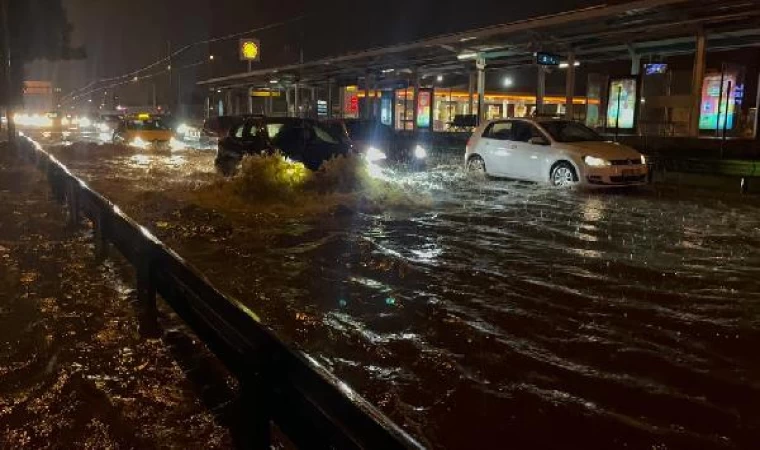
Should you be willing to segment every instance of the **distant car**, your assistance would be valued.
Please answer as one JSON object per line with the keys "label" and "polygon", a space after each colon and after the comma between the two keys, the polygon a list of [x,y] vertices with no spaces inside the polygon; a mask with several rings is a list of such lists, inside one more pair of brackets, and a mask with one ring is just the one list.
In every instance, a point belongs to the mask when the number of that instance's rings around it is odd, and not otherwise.
{"label": "distant car", "polygon": [[115,144],[125,144],[134,147],[145,149],[153,148],[158,149],[169,149],[172,143],[174,134],[170,126],[166,123],[162,117],[145,114],[138,114],[140,115],[127,117],[120,122],[112,137]]}
{"label": "distant car", "polygon": [[265,153],[270,154],[278,151],[292,160],[301,162],[309,169],[315,171],[326,161],[338,155],[346,155],[352,152],[351,144],[341,139],[315,120],[295,118],[282,118],[250,117],[232,128],[228,136],[219,141],[215,165],[225,174],[232,174],[243,156]]}
{"label": "distant car", "polygon": [[402,140],[390,126],[375,121],[360,119],[332,119],[324,122],[334,134],[348,138],[358,153],[363,155],[369,162],[382,165],[389,164],[407,164],[414,169],[422,169],[426,167],[428,153],[427,146],[419,142]]}
{"label": "distant car", "polygon": [[466,169],[471,172],[478,172],[493,176],[548,183],[555,186],[582,185],[596,187],[613,187],[642,185],[648,182],[648,170],[645,157],[632,148],[607,141],[594,131],[576,122],[565,120],[539,119],[503,119],[490,121],[477,128],[467,144],[465,158]]}
{"label": "distant car", "polygon": [[123,120],[123,116],[116,114],[101,114],[96,120],[94,125],[99,132],[108,134],[112,136],[113,132],[115,131],[119,124]]}

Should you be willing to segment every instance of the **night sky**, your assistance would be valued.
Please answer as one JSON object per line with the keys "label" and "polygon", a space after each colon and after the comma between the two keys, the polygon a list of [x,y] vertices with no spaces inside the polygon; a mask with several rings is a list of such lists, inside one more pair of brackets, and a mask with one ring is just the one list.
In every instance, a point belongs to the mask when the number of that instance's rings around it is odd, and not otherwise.
{"label": "night sky", "polygon": [[[87,61],[50,64],[31,64],[27,71],[29,79],[53,79],[65,92],[99,78],[116,76],[144,66],[166,55],[168,40],[174,48],[184,44],[243,31],[303,15],[304,19],[277,29],[256,34],[262,41],[262,66],[297,62],[301,48],[306,60],[377,46],[393,44],[448,32],[460,31],[598,4],[599,0],[538,0],[521,2],[474,0],[459,1],[427,0],[387,0],[382,2],[355,0],[312,1],[300,0],[278,1],[244,0],[63,0],[74,28],[74,45],[84,44],[88,53]],[[175,62],[175,67],[203,60],[210,52],[215,54],[215,64],[182,71],[183,85],[190,86],[196,79],[242,71],[246,69],[237,59],[237,40],[230,40],[210,47],[198,47]],[[147,98],[146,87],[121,88],[123,97],[137,97],[136,102]],[[168,91],[168,79],[161,78],[157,83],[160,97]]]}

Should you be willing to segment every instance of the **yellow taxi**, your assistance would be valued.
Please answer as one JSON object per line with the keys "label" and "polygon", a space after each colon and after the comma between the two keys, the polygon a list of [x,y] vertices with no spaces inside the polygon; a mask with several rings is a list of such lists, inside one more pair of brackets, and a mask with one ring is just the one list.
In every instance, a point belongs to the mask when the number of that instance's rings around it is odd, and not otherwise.
{"label": "yellow taxi", "polygon": [[148,114],[137,114],[139,115],[129,116],[120,122],[113,136],[113,142],[117,144],[124,144],[143,149],[155,148],[158,149],[169,149],[174,139],[174,134],[170,126],[159,116]]}

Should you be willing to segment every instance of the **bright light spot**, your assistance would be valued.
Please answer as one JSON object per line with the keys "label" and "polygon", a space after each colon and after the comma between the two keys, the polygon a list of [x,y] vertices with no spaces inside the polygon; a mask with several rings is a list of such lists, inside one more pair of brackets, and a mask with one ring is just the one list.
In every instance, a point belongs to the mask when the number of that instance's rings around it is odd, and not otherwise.
{"label": "bright light spot", "polygon": [[182,134],[186,134],[190,130],[188,126],[186,124],[182,123],[177,128],[177,133]]}
{"label": "bright light spot", "polygon": [[423,159],[427,157],[427,152],[425,148],[420,145],[417,145],[414,150],[414,154],[417,159]]}
{"label": "bright light spot", "polygon": [[130,159],[134,164],[142,166],[149,165],[151,161],[150,157],[146,155],[135,155],[130,158]]}
{"label": "bright light spot", "polygon": [[61,125],[64,126],[68,126],[70,125],[70,121],[69,119],[64,117],[64,118],[61,119]]}
{"label": "bright light spot", "polygon": [[509,87],[513,85],[513,79],[510,77],[505,77],[503,80],[503,86],[505,87]]}
{"label": "bright light spot", "polygon": [[[558,65],[560,69],[564,69],[568,68],[569,64],[568,62],[562,62]],[[578,67],[580,66],[580,62],[579,61],[575,61],[574,63],[574,67]]]}
{"label": "bright light spot", "polygon": [[112,140],[112,136],[110,133],[106,132],[101,132],[99,135],[99,140],[102,142],[107,142]]}
{"label": "bright light spot", "polygon": [[130,144],[131,146],[136,147],[142,149],[147,149],[150,145],[150,143],[144,140],[140,137],[138,135]]}
{"label": "bright light spot", "polygon": [[460,54],[456,57],[460,60],[465,60],[474,59],[477,57],[477,53],[473,52],[464,52]]}
{"label": "bright light spot", "polygon": [[273,79],[271,81],[270,79],[270,84],[278,84],[279,82],[279,80]]}
{"label": "bright light spot", "polygon": [[611,164],[610,162],[601,158],[599,158],[591,156],[587,156],[584,158],[584,162],[589,166],[595,167],[606,166],[610,166]]}
{"label": "bright light spot", "polygon": [[86,117],[83,117],[79,119],[79,126],[82,128],[88,128],[92,126],[92,123],[90,119]]}
{"label": "bright light spot", "polygon": [[382,167],[381,167],[376,164],[370,162],[367,166],[367,172],[370,177],[377,179],[387,179],[387,178]]}
{"label": "bright light spot", "polygon": [[173,137],[172,137],[170,141],[170,149],[175,151],[179,150],[183,150],[187,148],[186,144],[177,139]]}
{"label": "bright light spot", "polygon": [[383,73],[385,74],[394,72],[396,70],[392,68],[388,68],[390,69],[383,69],[382,72]]}
{"label": "bright light spot", "polygon": [[437,78],[436,78],[438,82],[442,82],[443,80],[443,75],[438,75]]}
{"label": "bright light spot", "polygon": [[102,133],[108,133],[112,131],[110,127],[106,124],[104,123],[100,123],[98,126],[99,131]]}
{"label": "bright light spot", "polygon": [[374,147],[370,147],[366,153],[365,157],[368,162],[373,163],[387,159],[387,155],[380,150]]}

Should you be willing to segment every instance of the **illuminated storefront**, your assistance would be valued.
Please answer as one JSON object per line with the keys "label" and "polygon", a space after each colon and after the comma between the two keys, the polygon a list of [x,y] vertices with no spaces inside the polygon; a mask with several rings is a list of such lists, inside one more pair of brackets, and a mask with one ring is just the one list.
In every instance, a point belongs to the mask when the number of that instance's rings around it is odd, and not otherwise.
{"label": "illuminated storefront", "polygon": [[[478,109],[478,99],[474,96],[472,111],[470,111],[470,99],[467,91],[448,89],[434,89],[432,108],[432,130],[437,132],[456,131],[451,126],[456,116],[476,114]],[[535,95],[520,93],[485,93],[485,116],[487,120],[502,118],[531,116],[535,111]],[[414,88],[404,88],[396,90],[395,101],[394,127],[399,130],[412,130],[414,118]],[[564,112],[565,97],[548,96],[544,98],[546,114],[560,114]],[[586,105],[586,98],[576,97],[573,102],[577,105]]]}
{"label": "illuminated storefront", "polygon": [[[451,126],[457,116],[477,114],[479,100],[474,95],[471,112],[469,95],[467,91],[452,89],[432,89],[428,88],[421,91],[420,103],[417,107],[417,130],[429,129],[436,132],[447,132],[462,131]],[[414,88],[410,87],[394,90],[370,91],[370,97],[374,99],[375,117],[383,123],[392,126],[397,130],[414,131],[415,110],[414,99]],[[517,117],[531,117],[535,111],[535,96],[523,93],[485,93],[485,116],[486,120]],[[356,118],[361,116],[359,105],[364,103],[365,92],[349,85],[344,92],[343,117]],[[548,96],[544,100],[544,114],[564,114],[566,97]],[[583,106],[590,104],[599,107],[599,99],[587,99],[583,97],[576,97],[573,104]]]}

